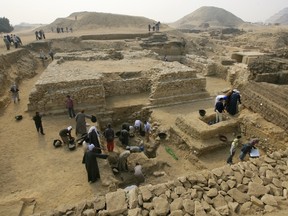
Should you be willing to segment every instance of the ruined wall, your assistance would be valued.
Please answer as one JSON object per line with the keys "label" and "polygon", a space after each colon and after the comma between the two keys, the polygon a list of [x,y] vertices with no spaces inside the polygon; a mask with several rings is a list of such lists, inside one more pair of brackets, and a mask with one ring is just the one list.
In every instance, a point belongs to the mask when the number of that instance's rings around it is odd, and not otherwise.
{"label": "ruined wall", "polygon": [[272,84],[251,82],[241,87],[241,98],[244,106],[253,111],[258,113],[265,119],[286,130],[288,129],[288,109],[287,111],[288,103],[288,88],[284,86],[279,86]]}
{"label": "ruined wall", "polygon": [[54,83],[42,84],[41,79],[36,83],[35,87],[29,96],[28,111],[37,110],[44,112],[50,113],[57,112],[66,112],[65,101],[67,95],[71,95],[74,101],[74,106],[80,109],[89,107],[95,109],[100,112],[103,112],[105,109],[105,93],[103,84],[101,79],[87,80],[75,81]]}
{"label": "ruined wall", "polygon": [[10,87],[12,83],[16,82],[20,89],[20,95],[21,93],[21,80],[34,77],[37,73],[37,70],[42,67],[41,62],[32,54],[26,49],[19,48],[15,50],[5,53],[5,55],[0,55],[0,87],[1,85],[0,92],[0,108],[5,107],[10,99],[10,95],[9,93]]}
{"label": "ruined wall", "polygon": [[154,77],[153,77],[151,89],[151,93],[149,99],[153,105],[162,104],[172,104],[204,98],[209,96],[208,92],[206,92],[206,78],[196,78],[196,71],[188,67],[181,65],[178,63],[172,62],[174,63],[168,63],[163,65],[164,70],[160,72]]}

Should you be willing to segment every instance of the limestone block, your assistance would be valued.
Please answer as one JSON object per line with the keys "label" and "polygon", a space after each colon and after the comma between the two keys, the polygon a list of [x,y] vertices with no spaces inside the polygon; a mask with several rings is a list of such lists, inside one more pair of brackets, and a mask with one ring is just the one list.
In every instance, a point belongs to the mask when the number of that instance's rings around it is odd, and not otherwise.
{"label": "limestone block", "polygon": [[218,207],[224,206],[228,204],[227,203],[223,195],[220,194],[214,198],[213,201],[213,205],[215,209]]}
{"label": "limestone block", "polygon": [[232,180],[228,180],[227,183],[230,189],[234,188],[236,184],[236,182]]}
{"label": "limestone block", "polygon": [[174,190],[176,194],[181,196],[183,194],[187,191],[186,190],[183,186],[177,186]]}
{"label": "limestone block", "polygon": [[261,199],[261,201],[267,205],[273,206],[277,206],[278,204],[276,200],[273,195],[267,194],[265,194]]}
{"label": "limestone block", "polygon": [[246,194],[239,191],[238,189],[234,188],[232,189],[227,192],[228,194],[229,195],[237,202],[241,204],[242,204],[250,200],[250,199],[249,195]]}
{"label": "limestone block", "polygon": [[133,209],[137,207],[138,205],[138,194],[139,190],[138,187],[136,187],[134,188],[128,192],[128,197],[129,209]]}
{"label": "limestone block", "polygon": [[262,208],[264,207],[264,203],[259,199],[254,196],[251,196],[251,201],[253,204],[258,206]]}
{"label": "limestone block", "polygon": [[248,186],[243,184],[238,184],[236,188],[240,191],[240,192],[245,193],[248,191]]}
{"label": "limestone block", "polygon": [[265,205],[264,210],[266,211],[264,212],[270,213],[275,211],[276,209],[276,208],[270,205]]}
{"label": "limestone block", "polygon": [[211,198],[212,197],[216,197],[218,194],[218,190],[216,188],[212,188],[206,193],[207,195],[207,196]]}
{"label": "limestone block", "polygon": [[226,183],[228,182],[223,181],[220,186],[221,190],[225,191],[226,192],[230,189],[228,184]]}
{"label": "limestone block", "polygon": [[240,208],[240,215],[243,215],[249,213],[252,203],[253,202],[245,202]]}
{"label": "limestone block", "polygon": [[241,184],[242,182],[243,176],[244,175],[239,172],[234,172],[234,175],[236,179],[237,184]]}
{"label": "limestone block", "polygon": [[281,188],[282,187],[282,183],[278,178],[274,178],[273,177],[272,182],[276,187]]}
{"label": "limestone block", "polygon": [[161,194],[165,194],[165,193],[167,189],[166,184],[165,186],[165,182],[164,184],[159,184],[151,187],[150,191],[156,196],[160,196]]}
{"label": "limestone block", "polygon": [[177,210],[181,210],[183,207],[183,199],[182,198],[178,198],[174,200],[170,205],[170,210],[172,211]]}
{"label": "limestone block", "polygon": [[170,211],[170,207],[168,202],[167,199],[164,199],[159,197],[155,197],[152,202],[154,207],[154,210],[157,215],[161,215],[165,216]]}
{"label": "limestone block", "polygon": [[170,216],[183,216],[184,214],[182,210],[173,210],[172,212],[171,210]]}
{"label": "limestone block", "polygon": [[228,206],[231,211],[231,212],[236,213],[239,206],[239,203],[235,202],[228,202]]}
{"label": "limestone block", "polygon": [[272,181],[273,178],[277,178],[278,176],[276,173],[270,170],[267,170],[266,173],[266,178],[270,179]]}
{"label": "limestone block", "polygon": [[209,202],[206,202],[203,198],[201,201],[201,204],[206,212],[209,212],[211,210],[211,206],[207,203]]}
{"label": "limestone block", "polygon": [[[106,197],[106,200],[107,210],[111,216],[115,215],[115,216],[120,214],[126,211],[127,211],[127,206],[125,192],[124,190],[119,190],[119,189],[115,192],[107,193],[105,197]],[[117,200],[117,202],[114,201]]]}
{"label": "limestone block", "polygon": [[246,176],[244,177],[251,178],[252,178],[254,174],[254,172],[249,170],[246,170],[244,175]]}
{"label": "limestone block", "polygon": [[208,187],[212,187],[218,184],[216,182],[215,179],[211,178],[210,178],[208,181]]}
{"label": "limestone block", "polygon": [[251,196],[259,197],[267,193],[268,193],[269,190],[264,186],[260,184],[252,182],[251,181],[248,185],[248,195]]}
{"label": "limestone block", "polygon": [[149,210],[147,211],[151,211],[153,208],[154,207],[152,203],[150,203],[144,202],[143,204],[143,208]]}
{"label": "limestone block", "polygon": [[195,206],[194,215],[197,216],[206,216],[207,215],[203,207],[199,201],[195,201]]}
{"label": "limestone block", "polygon": [[96,209],[96,211],[104,209],[106,204],[106,201],[104,196],[97,196],[98,197],[94,200],[93,204],[94,208],[95,211]]}
{"label": "limestone block", "polygon": [[183,207],[185,211],[185,212],[189,213],[194,212],[195,206],[195,204],[193,200],[185,199],[183,201]]}
{"label": "limestone block", "polygon": [[221,214],[220,215],[224,216],[228,216],[229,214],[229,209],[228,205],[224,205],[226,206],[217,207],[216,210],[217,211]]}
{"label": "limestone block", "polygon": [[145,202],[149,201],[152,197],[152,193],[151,192],[148,188],[148,186],[144,186],[139,188],[140,189],[140,193],[142,194],[143,201]]}
{"label": "limestone block", "polygon": [[93,209],[86,209],[83,213],[84,216],[95,216],[96,211]]}
{"label": "limestone block", "polygon": [[263,184],[263,180],[257,175],[254,175],[251,180],[253,181],[251,182],[257,183],[262,185]]}
{"label": "limestone block", "polygon": [[133,209],[129,209],[128,212],[128,216],[142,216],[142,209],[140,208],[135,208]]}

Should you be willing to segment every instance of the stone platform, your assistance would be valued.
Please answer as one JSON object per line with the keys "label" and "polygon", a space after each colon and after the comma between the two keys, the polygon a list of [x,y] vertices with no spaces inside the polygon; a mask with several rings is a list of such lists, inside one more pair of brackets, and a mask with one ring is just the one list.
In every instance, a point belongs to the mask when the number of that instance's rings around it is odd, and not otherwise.
{"label": "stone platform", "polygon": [[220,148],[231,144],[228,142],[224,142],[219,139],[219,135],[223,135],[226,136],[228,141],[231,141],[238,132],[239,130],[239,120],[236,118],[224,116],[224,121],[214,124],[210,125],[205,122],[203,118],[215,119],[214,109],[208,109],[205,117],[201,117],[198,112],[194,112],[190,114],[183,116],[178,116],[175,121],[175,124],[171,126],[171,132],[172,136],[176,136],[176,139],[181,141],[185,143],[188,149],[194,151],[194,153],[199,155],[212,150]]}

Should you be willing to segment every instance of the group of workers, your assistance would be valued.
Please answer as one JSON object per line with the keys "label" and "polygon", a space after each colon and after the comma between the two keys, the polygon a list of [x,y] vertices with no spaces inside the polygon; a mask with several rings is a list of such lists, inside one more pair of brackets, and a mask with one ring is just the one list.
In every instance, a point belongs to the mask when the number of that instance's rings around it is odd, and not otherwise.
{"label": "group of workers", "polygon": [[222,121],[223,119],[223,114],[226,110],[230,115],[236,115],[234,114],[238,113],[238,104],[241,104],[241,99],[240,92],[236,89],[233,90],[228,92],[228,93],[224,95],[220,95],[216,96],[215,101],[215,106],[214,110],[216,113],[216,118],[215,122],[217,123]]}

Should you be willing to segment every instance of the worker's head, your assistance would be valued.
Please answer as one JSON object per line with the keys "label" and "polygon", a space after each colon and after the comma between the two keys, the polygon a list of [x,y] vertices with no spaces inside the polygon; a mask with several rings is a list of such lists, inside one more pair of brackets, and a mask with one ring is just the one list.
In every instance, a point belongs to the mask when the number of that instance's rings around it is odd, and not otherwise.
{"label": "worker's head", "polygon": [[66,130],[71,131],[72,130],[72,126],[70,126],[66,128],[68,129]]}
{"label": "worker's head", "polygon": [[111,128],[111,124],[109,122],[107,125],[107,128]]}
{"label": "worker's head", "polygon": [[255,139],[251,140],[250,144],[251,142],[251,146],[252,144],[253,146],[259,143],[259,139]]}
{"label": "worker's head", "polygon": [[36,115],[39,115],[39,112],[36,112]]}
{"label": "worker's head", "polygon": [[222,102],[224,101],[224,98],[220,98],[219,101]]}
{"label": "worker's head", "polygon": [[238,134],[237,139],[240,139],[241,137],[241,135],[239,135]]}
{"label": "worker's head", "polygon": [[86,111],[83,109],[82,108],[81,113],[84,113]]}

